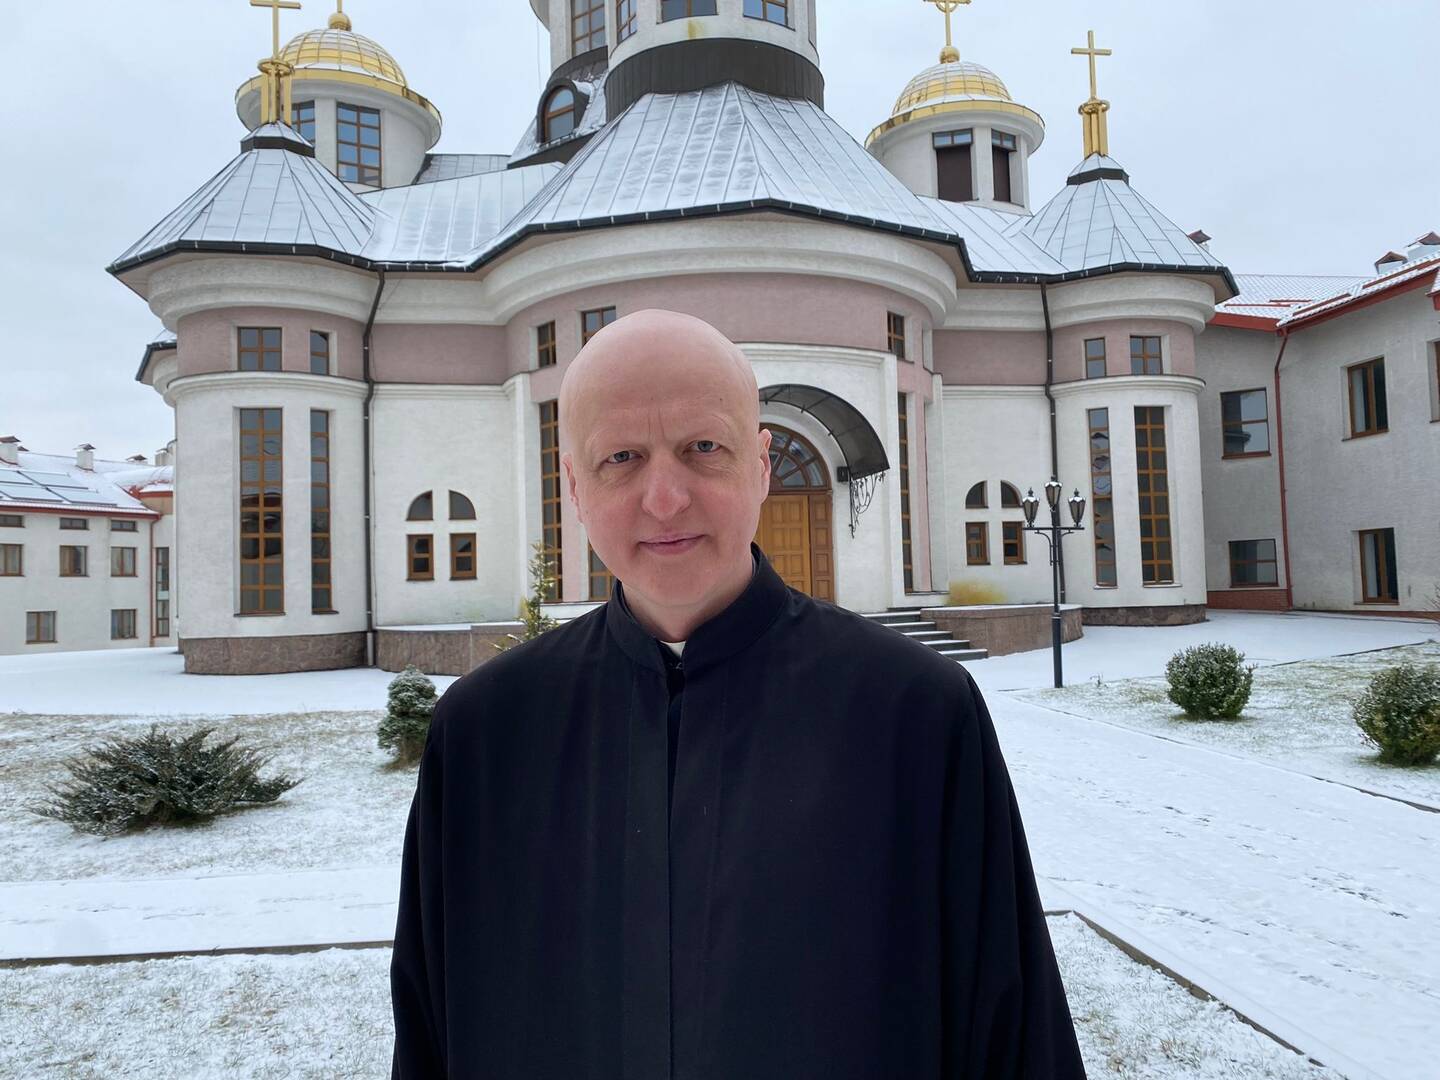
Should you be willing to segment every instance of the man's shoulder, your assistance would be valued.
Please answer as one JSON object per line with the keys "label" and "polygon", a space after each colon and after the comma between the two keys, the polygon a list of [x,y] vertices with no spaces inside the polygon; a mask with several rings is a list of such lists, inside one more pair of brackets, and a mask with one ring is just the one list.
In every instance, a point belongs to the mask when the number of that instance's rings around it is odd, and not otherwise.
{"label": "man's shoulder", "polygon": [[805,637],[808,646],[820,650],[827,659],[882,672],[890,679],[916,677],[931,679],[960,688],[967,688],[973,681],[968,671],[959,663],[886,624],[828,601],[816,599],[792,590],[800,618],[812,625]]}

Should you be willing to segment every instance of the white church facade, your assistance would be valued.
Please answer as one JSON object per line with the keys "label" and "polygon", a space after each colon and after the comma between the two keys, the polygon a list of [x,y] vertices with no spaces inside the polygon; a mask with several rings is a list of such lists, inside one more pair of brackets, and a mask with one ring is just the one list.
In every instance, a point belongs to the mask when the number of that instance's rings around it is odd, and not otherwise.
{"label": "white church facade", "polygon": [[[561,488],[559,381],[588,335],[625,312],[660,306],[705,318],[742,347],[756,371],[775,473],[756,539],[789,585],[854,610],[1049,602],[1052,576],[1044,540],[1023,531],[1019,498],[1053,476],[1087,501],[1086,530],[1065,542],[1064,598],[1094,624],[1201,621],[1208,603],[1284,607],[1293,581],[1298,605],[1346,608],[1331,555],[1317,555],[1313,590],[1297,544],[1291,574],[1232,582],[1231,542],[1282,537],[1261,469],[1240,477],[1218,455],[1220,402],[1210,369],[1216,309],[1247,298],[1227,267],[1141,196],[1106,146],[1105,104],[1093,92],[1083,107],[1087,151],[1059,193],[1034,195],[1027,166],[1046,129],[993,72],[947,51],[911,82],[862,146],[825,113],[813,0],[531,0],[551,39],[553,72],[512,155],[433,154],[441,117],[380,45],[354,32],[345,14],[279,48],[267,71],[238,90],[242,153],[110,265],[165,324],[136,375],[175,408],[179,561],[185,566],[179,633],[188,671],[252,673],[373,663],[381,629],[511,621],[526,591],[531,544],[543,543],[557,572],[553,612],[572,615],[608,597],[610,582]],[[1229,389],[1252,390],[1279,330],[1248,324],[1223,328],[1213,361]],[[1414,583],[1440,563],[1431,528],[1428,550],[1405,542]],[[1434,460],[1436,426],[1408,451],[1417,469]],[[1302,521],[1318,498],[1291,483],[1289,514]]]}

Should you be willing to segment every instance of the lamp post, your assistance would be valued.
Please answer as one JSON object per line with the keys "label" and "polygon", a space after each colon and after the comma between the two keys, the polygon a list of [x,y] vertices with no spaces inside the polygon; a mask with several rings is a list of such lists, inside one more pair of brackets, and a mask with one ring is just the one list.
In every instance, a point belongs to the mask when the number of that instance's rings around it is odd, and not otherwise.
{"label": "lamp post", "polygon": [[1052,571],[1053,604],[1052,609],[1052,643],[1054,678],[1054,687],[1059,688],[1063,685],[1061,648],[1062,642],[1062,622],[1059,606],[1059,580],[1058,571],[1061,539],[1064,535],[1085,529],[1081,523],[1086,505],[1077,488],[1068,502],[1073,524],[1065,527],[1060,524],[1060,498],[1063,490],[1057,479],[1053,477],[1045,486],[1045,492],[1050,511],[1050,525],[1036,527],[1035,520],[1040,506],[1032,487],[1022,501],[1026,522],[1024,531],[1037,533],[1045,537],[1049,546]]}

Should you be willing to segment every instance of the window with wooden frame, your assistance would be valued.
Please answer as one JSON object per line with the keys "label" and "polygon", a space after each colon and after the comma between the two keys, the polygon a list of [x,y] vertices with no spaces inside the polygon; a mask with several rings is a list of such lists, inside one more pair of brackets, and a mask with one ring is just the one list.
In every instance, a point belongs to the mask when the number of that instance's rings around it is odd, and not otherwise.
{"label": "window with wooden frame", "polygon": [[900,501],[902,533],[902,556],[904,588],[906,592],[914,591],[913,555],[909,456],[908,396],[901,391],[897,395],[899,441]]}
{"label": "window with wooden frame", "polygon": [[548,143],[569,135],[574,132],[577,122],[577,100],[573,90],[566,86],[558,86],[546,98],[542,111],[541,124],[541,143]]}
{"label": "window with wooden frame", "polygon": [[313,144],[316,138],[315,101],[308,101],[292,102],[290,126],[299,134]]}
{"label": "window with wooden frame", "polygon": [[593,601],[601,601],[608,600],[612,593],[614,584],[614,577],[591,546],[588,555],[589,599]]}
{"label": "window with wooden frame", "polygon": [[23,544],[0,544],[0,576],[23,576]]}
{"label": "window with wooden frame", "polygon": [[89,523],[88,519],[79,517],[61,517],[59,521],[59,529],[64,530],[69,530],[84,531],[89,529]]}
{"label": "window with wooden frame", "polygon": [[79,577],[88,576],[88,548],[84,546],[70,545],[61,545],[59,551],[59,577]]}
{"label": "window with wooden frame", "polygon": [[412,534],[407,536],[407,581],[427,581],[434,580],[434,541],[432,535],[422,535]]}
{"label": "window with wooden frame", "polygon": [[637,28],[637,7],[639,0],[617,0],[616,7],[616,44],[622,43],[635,33]]}
{"label": "window with wooden frame", "polygon": [[1111,448],[1107,407],[1087,409],[1091,477],[1092,529],[1094,536],[1095,586],[1100,588],[1116,587],[1118,582],[1115,543],[1111,464]]}
{"label": "window with wooden frame", "polygon": [[938,198],[946,201],[967,202],[975,200],[974,180],[972,160],[973,129],[933,133],[932,146],[936,157]]}
{"label": "window with wooden frame", "polygon": [[312,330],[310,334],[310,373],[318,375],[329,375],[331,371],[331,342],[329,333]]}
{"label": "window with wooden frame", "polygon": [[616,308],[612,306],[604,308],[585,311],[581,313],[582,347],[603,327],[614,322],[616,318]]}
{"label": "window with wooden frame", "polygon": [[282,354],[282,332],[280,328],[241,327],[237,329],[238,343],[238,371],[280,371]]}
{"label": "window with wooden frame", "polygon": [[282,409],[278,408],[241,408],[240,414],[239,557],[239,614],[284,614]]}
{"label": "window with wooden frame", "polygon": [[965,498],[965,509],[983,509],[988,507],[987,494],[987,485],[985,481],[975,483],[968,491]]}
{"label": "window with wooden frame", "polygon": [[1164,406],[1136,406],[1134,410],[1137,465],[1137,478],[1142,576],[1142,585],[1169,584],[1174,582],[1164,411]]}
{"label": "window with wooden frame", "polygon": [[331,521],[331,413],[327,410],[310,410],[311,493],[310,498],[311,528],[311,572],[312,614],[335,614],[333,602],[333,555]]}
{"label": "window with wooden frame", "polygon": [[127,546],[112,546],[110,552],[110,577],[133,577],[138,575],[136,557],[138,548]]}
{"label": "window with wooden frame", "polygon": [[378,109],[337,102],[337,174],[342,181],[378,187],[382,184],[381,135],[381,115]]}
{"label": "window with wooden frame", "polygon": [[563,595],[560,458],[558,432],[558,400],[539,402],[541,496],[542,500],[542,545],[553,579],[553,584],[545,599],[557,603]]}
{"label": "window with wooden frame", "polygon": [[1229,541],[1230,581],[1231,587],[1238,588],[1272,586],[1278,585],[1278,567],[1276,555],[1276,543],[1274,539]]}
{"label": "window with wooden frame", "polygon": [[967,565],[989,565],[988,542],[988,524],[984,522],[967,522],[965,526],[966,534],[966,551]]}
{"label": "window with wooden frame", "polygon": [[476,558],[476,533],[456,533],[449,536],[450,558],[450,580],[472,580],[477,577]]}
{"label": "window with wooden frame", "polygon": [[1021,509],[1023,504],[1018,488],[1008,482],[1000,481],[1001,509]]}
{"label": "window with wooden frame", "polygon": [[898,359],[906,359],[906,321],[904,316],[893,312],[887,312],[887,349]]}
{"label": "window with wooden frame", "polygon": [[433,492],[426,491],[413,499],[407,511],[406,521],[432,521],[434,516],[433,499]]}
{"label": "window with wooden frame", "polygon": [[26,616],[26,644],[56,643],[56,611],[27,611]]}
{"label": "window with wooden frame", "polygon": [[1221,393],[1222,437],[1223,449],[1222,458],[1265,456],[1269,454],[1268,409],[1266,389],[1257,389]]}
{"label": "window with wooden frame", "polygon": [[0,528],[24,528],[24,519],[23,515],[13,514],[0,514]]}
{"label": "window with wooden frame", "polygon": [[1364,603],[1398,604],[1398,577],[1394,528],[1376,529],[1358,532],[1362,575],[1362,599]]}
{"label": "window with wooden frame", "polygon": [[1157,375],[1163,373],[1162,341],[1161,336],[1143,336],[1135,335],[1130,337],[1131,363],[1131,374],[1136,375]]}
{"label": "window with wooden frame", "polygon": [[1107,372],[1106,367],[1106,342],[1104,338],[1093,338],[1084,340],[1085,378],[1089,379],[1105,377]]}
{"label": "window with wooden frame", "polygon": [[716,0],[661,0],[660,22],[664,22],[682,18],[713,15],[717,13]]}
{"label": "window with wooden frame", "polygon": [[1016,135],[992,130],[992,165],[994,184],[994,197],[997,202],[1014,202],[1012,187],[1012,157],[1017,149]]}
{"label": "window with wooden frame", "polygon": [[473,502],[466,495],[450,489],[449,494],[449,520],[475,520],[477,516]]}
{"label": "window with wooden frame", "polygon": [[1021,565],[1026,562],[1023,523],[1016,521],[1002,522],[1002,545],[1003,561],[1005,565]]}
{"label": "window with wooden frame", "polygon": [[1377,358],[1347,368],[1347,381],[1349,393],[1350,436],[1355,437],[1382,433],[1388,430],[1388,409],[1383,358]]}
{"label": "window with wooden frame", "polygon": [[112,533],[117,532],[123,532],[134,533],[138,531],[138,524],[135,520],[117,519],[112,519],[110,523],[110,530]]}
{"label": "window with wooden frame", "polygon": [[789,13],[789,0],[745,0],[744,7],[744,17],[760,19],[776,24],[790,27]]}
{"label": "window with wooden frame", "polygon": [[161,638],[170,636],[170,549],[166,547],[157,547],[154,552],[154,635]]}
{"label": "window with wooden frame", "polygon": [[128,640],[137,638],[137,609],[111,609],[111,640]]}
{"label": "window with wooden frame", "polygon": [[605,26],[605,0],[571,0],[572,42],[572,57],[606,45]]}
{"label": "window with wooden frame", "polygon": [[557,362],[556,325],[553,320],[540,325],[536,329],[536,345],[537,367],[555,366]]}
{"label": "window with wooden frame", "polygon": [[170,601],[166,599],[156,599],[155,604],[155,637],[169,637],[171,624],[170,615]]}

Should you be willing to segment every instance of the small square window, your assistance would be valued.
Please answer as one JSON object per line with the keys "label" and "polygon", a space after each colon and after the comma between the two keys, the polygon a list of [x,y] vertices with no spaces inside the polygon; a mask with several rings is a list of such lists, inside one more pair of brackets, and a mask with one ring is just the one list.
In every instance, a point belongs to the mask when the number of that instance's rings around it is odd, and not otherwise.
{"label": "small square window", "polygon": [[111,640],[128,640],[137,638],[136,623],[136,609],[113,609],[111,613]]}
{"label": "small square window", "polygon": [[745,0],[744,7],[744,15],[749,18],[762,19],[769,22],[784,26],[790,26],[789,15],[789,6],[790,0]]}
{"label": "small square window", "polygon": [[1158,336],[1132,336],[1130,340],[1131,346],[1131,375],[1157,375],[1163,373],[1162,360],[1162,338]]}
{"label": "small square window", "polygon": [[617,309],[613,306],[600,309],[596,309],[582,312],[582,347],[601,329],[615,321]]}
{"label": "small square window", "polygon": [[0,544],[0,576],[23,576],[23,544]]}
{"label": "small square window", "polygon": [[238,341],[238,370],[243,371],[281,371],[282,333],[280,328],[239,327],[237,331]]}
{"label": "small square window", "polygon": [[136,559],[137,548],[133,547],[111,547],[111,577],[130,577],[137,576]]}
{"label": "small square window", "polygon": [[88,550],[85,546],[67,545],[60,545],[60,554],[59,577],[79,577],[88,576]]}
{"label": "small square window", "polygon": [[26,615],[26,644],[56,643],[56,611],[28,611]]}

